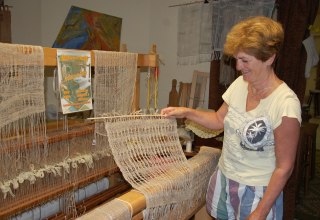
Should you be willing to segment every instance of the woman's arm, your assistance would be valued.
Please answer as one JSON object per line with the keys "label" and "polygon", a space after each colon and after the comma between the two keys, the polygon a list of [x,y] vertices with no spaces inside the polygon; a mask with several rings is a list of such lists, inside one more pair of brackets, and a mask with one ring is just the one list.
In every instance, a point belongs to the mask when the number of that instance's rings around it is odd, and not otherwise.
{"label": "woman's arm", "polygon": [[283,117],[280,126],[276,128],[274,132],[275,144],[276,166],[266,190],[265,194],[254,212],[252,212],[248,219],[253,220],[261,219],[266,219],[269,212],[277,198],[283,189],[293,170],[295,161],[300,132],[300,125],[297,119],[287,117]]}
{"label": "woman's arm", "polygon": [[223,124],[224,118],[228,110],[228,105],[224,102],[217,112],[209,112],[197,110],[191,108],[181,107],[169,107],[162,109],[161,114],[167,117],[172,118],[170,117],[179,118],[186,118],[191,120],[207,128],[212,129],[221,129],[223,128]]}

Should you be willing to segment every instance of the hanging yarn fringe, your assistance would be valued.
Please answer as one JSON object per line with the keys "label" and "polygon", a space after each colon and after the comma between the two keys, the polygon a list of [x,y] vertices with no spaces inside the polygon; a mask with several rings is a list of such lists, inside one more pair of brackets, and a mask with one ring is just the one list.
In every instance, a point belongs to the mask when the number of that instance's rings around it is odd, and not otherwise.
{"label": "hanging yarn fringe", "polygon": [[[134,89],[137,70],[137,59],[138,55],[136,53],[101,51],[94,51],[95,57],[94,95],[94,116],[98,117],[105,113],[116,112],[123,114],[128,114],[131,110],[134,94]],[[96,148],[107,151],[109,156],[111,154],[108,141],[103,123],[96,122],[95,127]]]}
{"label": "hanging yarn fringe", "polygon": [[46,145],[42,146],[42,142],[46,137],[45,111],[44,92],[44,75],[43,52],[41,47],[33,46],[8,44],[0,43],[0,109],[1,113],[0,118],[0,187],[5,198],[9,192],[13,196],[11,187],[15,188],[18,187],[18,183],[1,183],[10,180],[22,173],[38,168],[43,160],[42,155],[46,153],[47,149]]}

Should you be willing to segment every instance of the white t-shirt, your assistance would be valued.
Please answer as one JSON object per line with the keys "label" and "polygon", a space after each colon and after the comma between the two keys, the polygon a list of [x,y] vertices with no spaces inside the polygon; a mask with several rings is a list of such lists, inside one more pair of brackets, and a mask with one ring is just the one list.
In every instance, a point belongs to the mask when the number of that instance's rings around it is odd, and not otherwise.
{"label": "white t-shirt", "polygon": [[292,118],[297,118],[301,124],[301,109],[299,100],[294,92],[284,83],[280,85],[267,97],[261,100],[258,106],[253,110],[246,112],[246,103],[248,91],[247,88],[248,84],[241,75],[229,87],[222,97],[229,106],[228,111],[224,120],[224,137],[222,153],[219,163],[219,167],[223,174],[228,178],[247,185],[256,186],[267,186],[275,167],[274,135],[272,131],[281,124],[282,117],[286,116]]}

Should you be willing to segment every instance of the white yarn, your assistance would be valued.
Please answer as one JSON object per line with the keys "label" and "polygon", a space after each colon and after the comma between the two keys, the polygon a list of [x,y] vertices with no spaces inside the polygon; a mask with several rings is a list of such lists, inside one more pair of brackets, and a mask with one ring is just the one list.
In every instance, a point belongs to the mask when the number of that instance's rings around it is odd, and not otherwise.
{"label": "white yarn", "polygon": [[[147,207],[144,213],[144,219],[180,219],[185,215],[187,210],[196,205],[199,200],[198,196],[203,194],[203,188],[196,190],[202,183],[198,182],[203,180],[195,172],[199,172],[203,177],[208,178],[213,171],[213,167],[208,164],[199,170],[195,171],[199,160],[193,165],[189,164],[184,154],[179,141],[176,120],[162,118],[160,115],[126,115],[121,117],[108,117],[105,123],[110,147],[115,160],[124,177],[134,188],[143,193],[146,198]],[[197,202],[194,205],[193,201]],[[205,173],[203,169],[207,170]]]}

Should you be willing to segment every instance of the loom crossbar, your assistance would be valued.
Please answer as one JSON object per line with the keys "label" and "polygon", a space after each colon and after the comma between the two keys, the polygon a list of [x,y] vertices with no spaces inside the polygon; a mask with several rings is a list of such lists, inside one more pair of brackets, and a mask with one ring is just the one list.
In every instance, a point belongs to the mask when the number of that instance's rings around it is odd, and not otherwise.
{"label": "loom crossbar", "polygon": [[[138,54],[138,58],[137,65],[139,67],[156,67],[158,66],[159,58],[157,54],[152,54]],[[44,65],[47,66],[57,66],[57,49],[55,48],[50,48],[44,47]],[[93,67],[94,65],[94,51],[91,51],[91,61]]]}
{"label": "loom crossbar", "polygon": [[119,168],[116,167],[111,169],[107,168],[101,170],[85,178],[80,180],[77,182],[68,183],[62,186],[60,185],[55,188],[51,188],[46,191],[40,191],[36,194],[38,195],[33,194],[32,198],[28,197],[24,198],[22,198],[17,201],[9,207],[5,206],[4,207],[0,207],[0,216],[1,218],[5,218],[18,213],[22,211],[35,206],[49,200],[50,199],[62,194],[78,186],[79,187],[91,182],[97,181],[97,180],[110,175],[114,173],[119,172]]}
{"label": "loom crossbar", "polygon": [[[59,130],[55,130],[53,126],[52,125],[47,126],[48,130],[48,133],[46,138],[40,138],[40,137],[35,140],[27,140],[27,141],[23,146],[21,145],[12,145],[8,147],[4,147],[0,148],[0,154],[15,151],[22,147],[25,149],[31,148],[30,147],[33,143],[42,144],[45,142],[48,144],[50,144],[82,136],[93,133],[94,131],[94,124],[90,123],[79,123],[68,128],[68,132]],[[16,137],[12,137],[8,140],[12,141]]]}
{"label": "loom crossbar", "polygon": [[[120,193],[122,193],[130,189],[131,187],[128,183],[124,182],[121,183],[106,190],[85,200],[86,201],[82,201],[76,205],[76,209],[78,214],[80,214],[89,211],[107,201]],[[53,216],[47,218],[49,219],[46,220],[62,220],[69,219],[72,217],[63,212],[60,212]]]}

